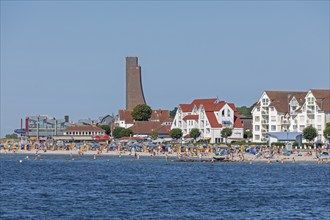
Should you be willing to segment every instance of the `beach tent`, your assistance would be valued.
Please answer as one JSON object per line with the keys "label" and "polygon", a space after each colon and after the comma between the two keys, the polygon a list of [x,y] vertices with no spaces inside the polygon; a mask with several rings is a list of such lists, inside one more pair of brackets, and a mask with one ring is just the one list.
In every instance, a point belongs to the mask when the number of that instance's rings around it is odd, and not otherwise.
{"label": "beach tent", "polygon": [[256,154],[255,149],[254,148],[250,148],[250,153],[254,155]]}

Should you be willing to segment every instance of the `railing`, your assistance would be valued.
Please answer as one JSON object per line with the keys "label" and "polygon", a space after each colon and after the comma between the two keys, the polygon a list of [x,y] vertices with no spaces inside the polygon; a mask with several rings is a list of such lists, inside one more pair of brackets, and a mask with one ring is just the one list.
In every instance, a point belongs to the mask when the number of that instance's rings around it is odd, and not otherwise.
{"label": "railing", "polygon": [[265,123],[269,123],[269,120],[263,120],[260,122]]}
{"label": "railing", "polygon": [[268,129],[262,129],[262,133],[267,133],[268,131]]}
{"label": "railing", "polygon": [[315,112],[315,110],[307,110],[307,114],[314,114]]}
{"label": "railing", "polygon": [[280,122],[283,124],[290,124],[290,121],[286,119],[285,119]]}
{"label": "railing", "polygon": [[315,123],[315,120],[307,120],[307,125],[311,125]]}
{"label": "railing", "polygon": [[267,111],[263,111],[265,110],[261,111],[262,115],[268,115],[269,112]]}

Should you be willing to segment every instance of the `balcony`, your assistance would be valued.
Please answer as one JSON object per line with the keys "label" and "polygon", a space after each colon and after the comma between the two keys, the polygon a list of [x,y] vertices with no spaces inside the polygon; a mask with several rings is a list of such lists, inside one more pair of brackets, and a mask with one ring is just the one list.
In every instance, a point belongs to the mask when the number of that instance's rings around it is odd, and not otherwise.
{"label": "balcony", "polygon": [[269,122],[269,120],[262,120],[261,122],[264,124],[268,124]]}
{"label": "balcony", "polygon": [[268,111],[264,110],[262,110],[261,113],[263,115],[268,115],[270,113]]}
{"label": "balcony", "polygon": [[306,110],[307,114],[314,114],[315,112],[315,110],[307,110],[307,112]]}
{"label": "balcony", "polygon": [[262,131],[261,129],[262,133],[266,133],[270,130],[266,129],[262,129]]}
{"label": "balcony", "polygon": [[315,120],[313,120],[309,119],[310,120],[307,120],[306,124],[308,125],[306,126],[313,125],[315,124]]}
{"label": "balcony", "polygon": [[282,119],[284,120],[281,120],[281,123],[285,125],[289,125],[290,123],[290,121],[286,119]]}

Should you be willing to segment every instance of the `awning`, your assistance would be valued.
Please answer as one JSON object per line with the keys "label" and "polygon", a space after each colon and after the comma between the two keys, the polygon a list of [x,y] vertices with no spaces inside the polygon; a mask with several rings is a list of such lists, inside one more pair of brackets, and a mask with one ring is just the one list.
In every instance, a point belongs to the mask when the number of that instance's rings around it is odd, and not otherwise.
{"label": "awning", "polygon": [[275,138],[279,141],[295,141],[300,137],[298,136],[302,136],[303,133],[301,132],[270,132],[266,134],[270,135],[268,136]]}

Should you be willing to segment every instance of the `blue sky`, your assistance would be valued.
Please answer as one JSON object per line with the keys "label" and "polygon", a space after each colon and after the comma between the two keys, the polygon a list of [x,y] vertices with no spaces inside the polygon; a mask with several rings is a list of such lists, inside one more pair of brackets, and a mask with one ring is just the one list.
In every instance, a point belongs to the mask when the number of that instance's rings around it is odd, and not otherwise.
{"label": "blue sky", "polygon": [[102,115],[117,113],[119,109],[125,108],[125,56],[138,56],[142,71],[142,81],[146,102],[153,108],[172,109],[180,103],[189,103],[195,98],[219,97],[219,99],[234,103],[238,106],[249,105],[257,101],[264,90],[300,90],[305,91],[311,88],[329,88],[330,81],[329,70],[329,1],[239,1],[201,2],[195,1],[165,2],[133,1],[120,2],[100,1],[45,1],[1,1],[1,138],[20,126],[20,119],[28,115],[45,114],[61,118],[68,114],[71,120],[75,121],[82,118],[96,118]]}

